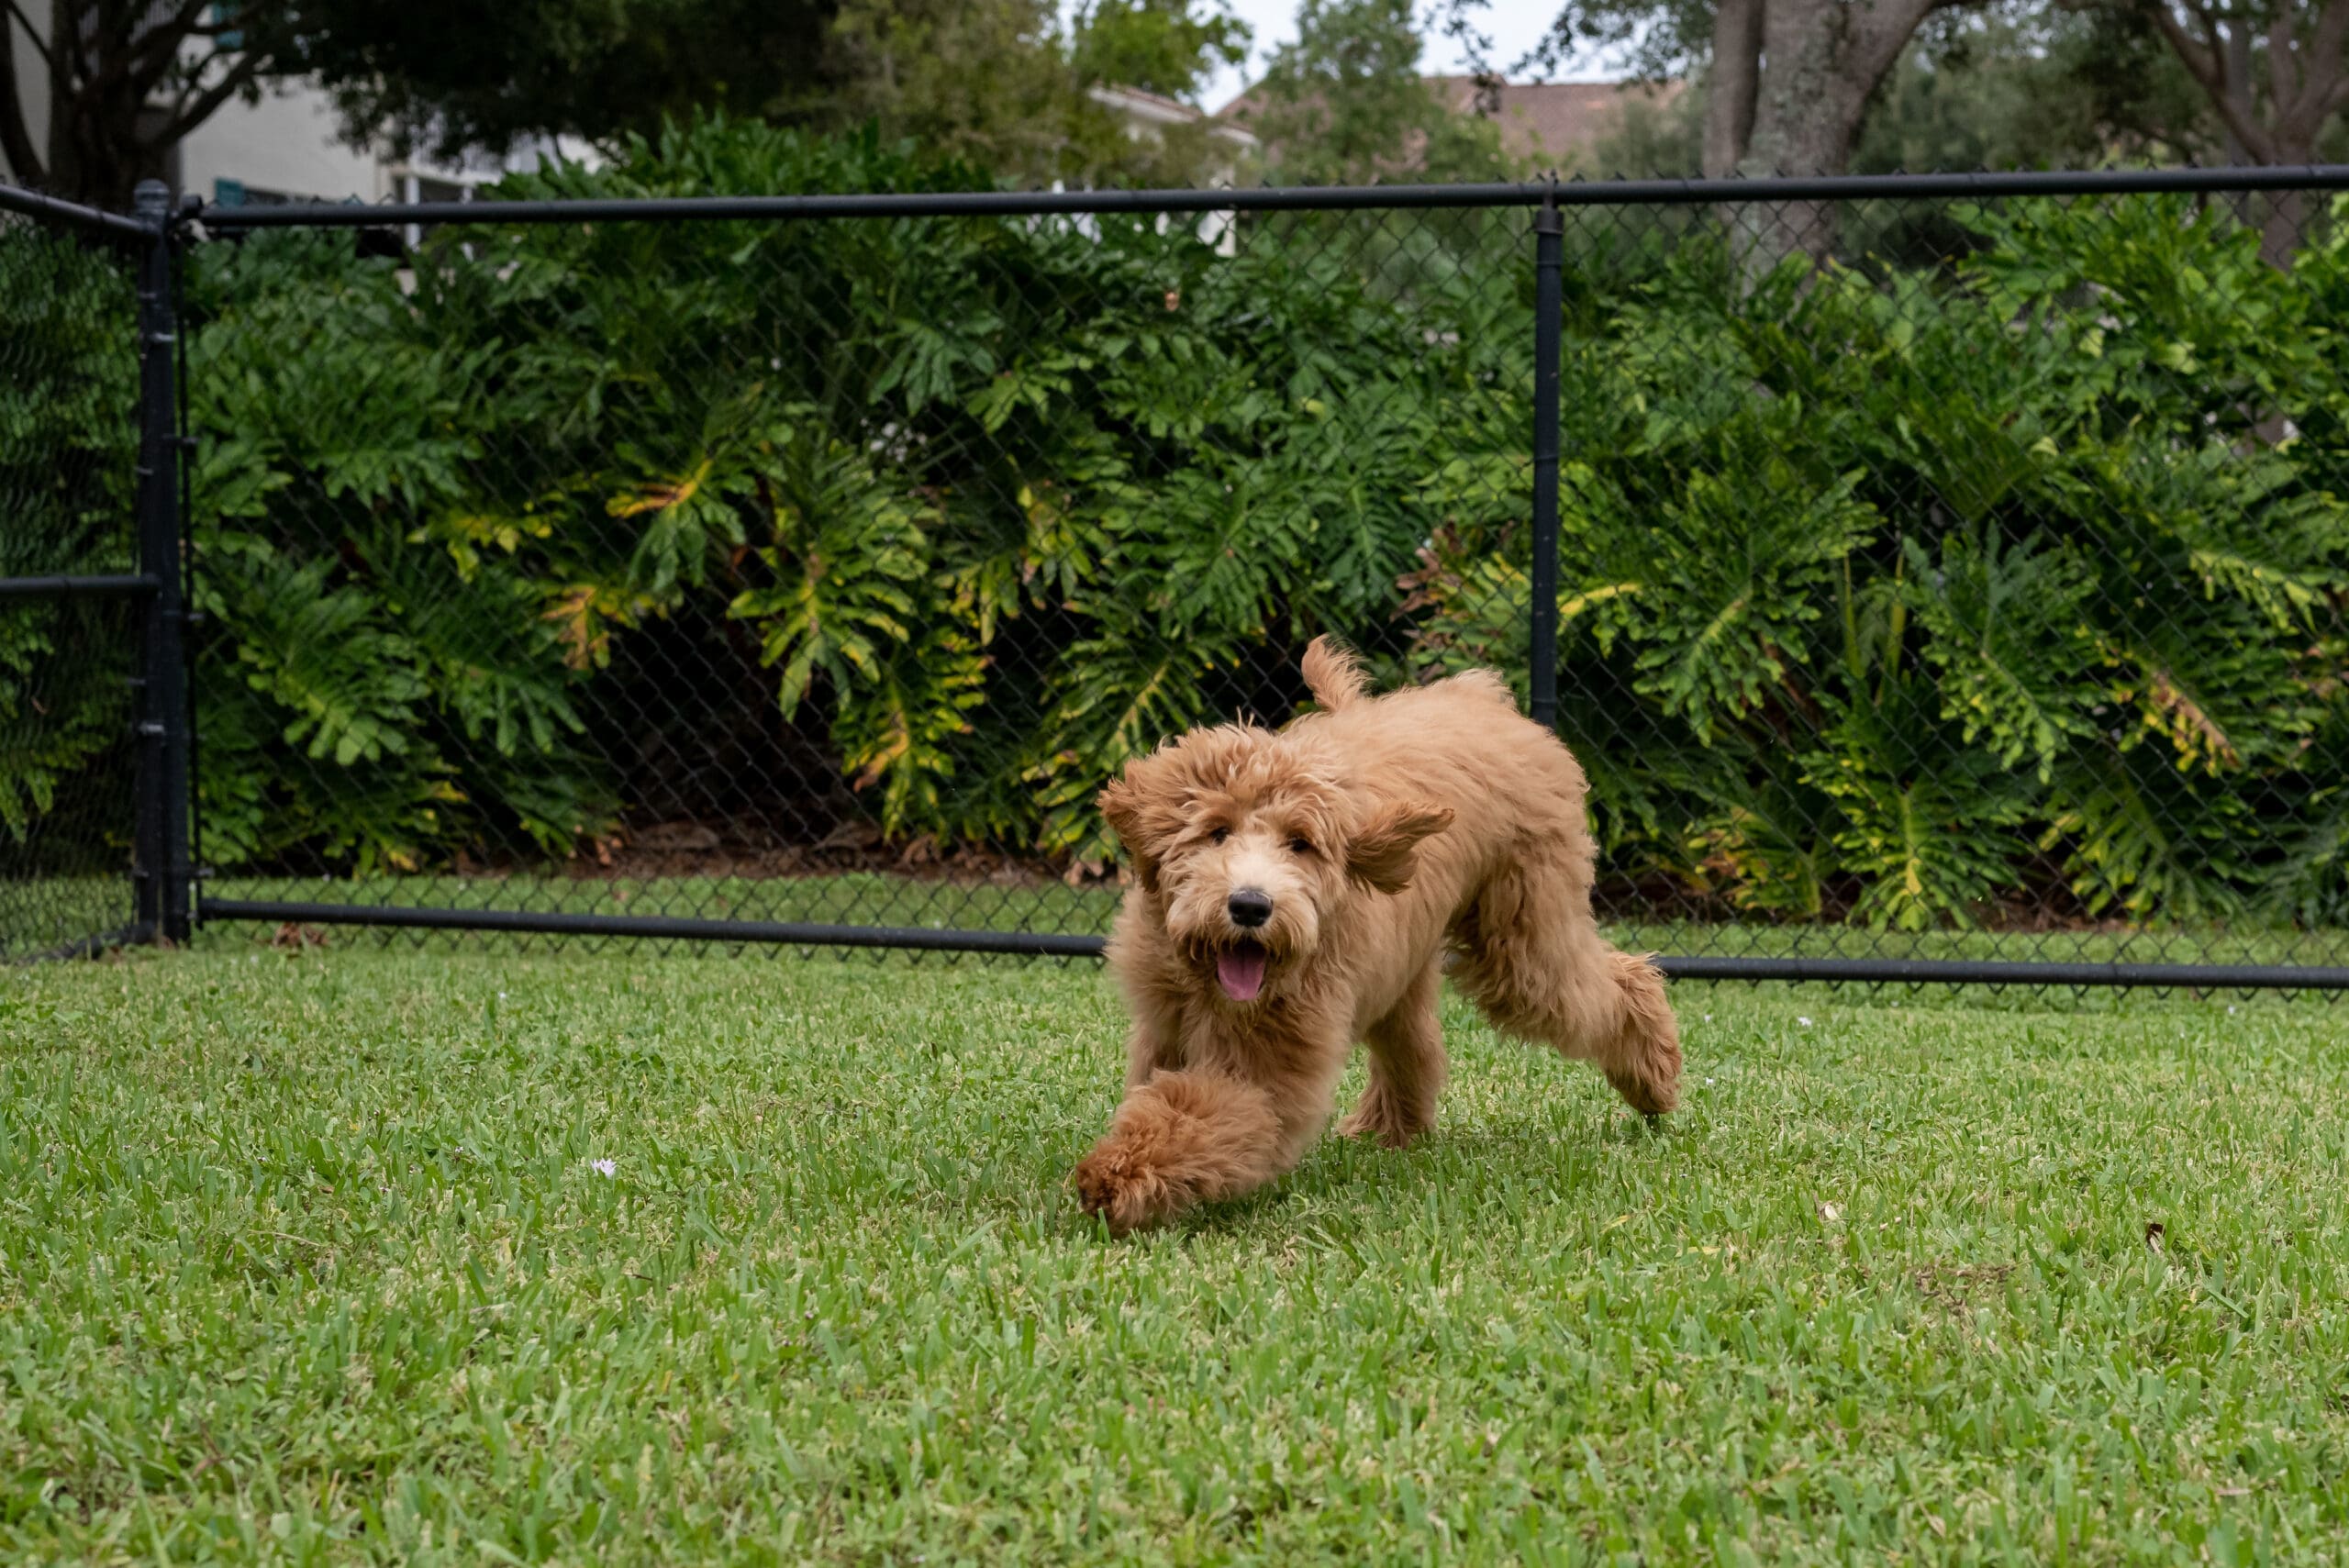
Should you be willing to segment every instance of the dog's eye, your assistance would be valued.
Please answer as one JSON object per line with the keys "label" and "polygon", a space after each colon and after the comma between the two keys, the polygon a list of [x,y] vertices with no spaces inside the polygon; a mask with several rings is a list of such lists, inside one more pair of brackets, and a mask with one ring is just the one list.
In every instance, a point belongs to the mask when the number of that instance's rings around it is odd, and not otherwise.
{"label": "dog's eye", "polygon": [[1291,838],[1288,846],[1292,852],[1300,855],[1308,855],[1314,852],[1314,847],[1310,840],[1301,836]]}
{"label": "dog's eye", "polygon": [[1229,836],[1228,828],[1219,827],[1211,831],[1210,838],[1211,843],[1219,845],[1226,841]]}

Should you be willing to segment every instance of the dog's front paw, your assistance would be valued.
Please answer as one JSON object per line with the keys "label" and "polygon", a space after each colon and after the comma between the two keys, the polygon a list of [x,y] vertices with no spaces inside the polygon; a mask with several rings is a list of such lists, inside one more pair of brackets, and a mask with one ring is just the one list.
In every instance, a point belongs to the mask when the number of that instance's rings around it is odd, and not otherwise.
{"label": "dog's front paw", "polygon": [[1129,1151],[1106,1142],[1085,1158],[1072,1176],[1084,1211],[1105,1218],[1112,1234],[1120,1236],[1165,1218],[1179,1207],[1178,1196],[1163,1178],[1133,1160]]}
{"label": "dog's front paw", "polygon": [[1396,1097],[1375,1085],[1367,1091],[1353,1111],[1340,1123],[1337,1129],[1341,1136],[1372,1140],[1389,1149],[1408,1148],[1429,1126],[1428,1120],[1414,1117]]}

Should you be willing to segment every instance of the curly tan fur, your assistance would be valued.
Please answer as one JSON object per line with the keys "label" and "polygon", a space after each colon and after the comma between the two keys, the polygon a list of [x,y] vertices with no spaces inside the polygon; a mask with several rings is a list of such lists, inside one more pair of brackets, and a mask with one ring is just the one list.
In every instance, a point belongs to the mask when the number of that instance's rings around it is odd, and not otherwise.
{"label": "curly tan fur", "polygon": [[1632,1107],[1653,1116],[1674,1108],[1681,1066],[1677,1028],[1656,969],[1602,940],[1589,908],[1595,851],[1585,821],[1585,776],[1553,734],[1521,717],[1498,677],[1477,671],[1427,686],[1371,697],[1352,658],[1317,639],[1303,664],[1318,708],[1280,731],[1234,725],[1191,732],[1130,765],[1099,802],[1134,863],[1135,878],[1108,948],[1132,1016],[1125,1102],[1074,1176],[1082,1202],[1119,1233],[1261,1185],[1294,1166],[1331,1114],[1335,1084],[1356,1041],[1369,1048],[1370,1086],[1340,1130],[1401,1147],[1431,1126],[1446,1068],[1436,1006],[1447,950],[1457,984],[1497,1029],[1595,1063]]}

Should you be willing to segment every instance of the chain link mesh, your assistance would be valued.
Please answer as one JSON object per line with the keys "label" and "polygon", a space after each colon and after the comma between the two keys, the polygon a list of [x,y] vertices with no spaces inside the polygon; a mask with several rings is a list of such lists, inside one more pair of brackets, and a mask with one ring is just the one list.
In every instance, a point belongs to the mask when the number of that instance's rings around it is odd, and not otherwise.
{"label": "chain link mesh", "polygon": [[[203,845],[215,898],[1090,935],[1107,929],[1119,873],[1090,799],[1124,760],[1192,724],[1293,712],[1303,642],[1335,632],[1396,682],[1486,662],[1528,689],[1534,276],[1531,214],[1514,209],[470,226],[408,237],[273,230],[198,251],[192,284]],[[1592,777],[1603,911],[1623,943],[1673,953],[2342,963],[2344,956],[2343,399],[2349,261],[2329,198],[2110,197],[1609,206],[1577,193],[1565,213],[1559,727]]]}
{"label": "chain link mesh", "polygon": [[137,600],[39,587],[28,580],[128,574],[135,570],[134,511],[138,379],[136,275],[117,250],[13,214],[0,213],[0,961],[84,948],[133,924],[130,865],[135,763],[130,729],[139,631]]}
{"label": "chain link mesh", "polygon": [[2344,579],[2343,299],[2349,261],[2332,199],[2289,192],[2277,197],[2183,195],[1787,204],[1635,214],[1584,207],[1569,214],[1586,293],[1569,307],[1562,593],[1563,730],[1591,765],[1605,854],[1600,898],[1631,943],[1715,955],[2338,966],[2343,962]]}

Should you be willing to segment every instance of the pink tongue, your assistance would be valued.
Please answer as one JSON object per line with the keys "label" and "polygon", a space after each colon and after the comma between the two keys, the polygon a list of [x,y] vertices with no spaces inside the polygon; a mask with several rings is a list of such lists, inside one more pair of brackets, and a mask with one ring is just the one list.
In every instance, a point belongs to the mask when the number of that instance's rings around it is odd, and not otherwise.
{"label": "pink tongue", "polygon": [[1260,949],[1224,951],[1218,955],[1217,966],[1219,981],[1228,996],[1236,1001],[1252,1001],[1258,995],[1264,980],[1266,965],[1266,954]]}

